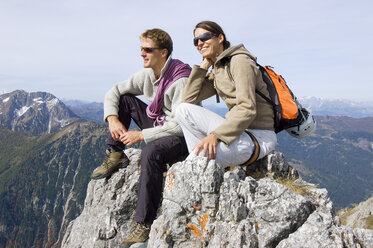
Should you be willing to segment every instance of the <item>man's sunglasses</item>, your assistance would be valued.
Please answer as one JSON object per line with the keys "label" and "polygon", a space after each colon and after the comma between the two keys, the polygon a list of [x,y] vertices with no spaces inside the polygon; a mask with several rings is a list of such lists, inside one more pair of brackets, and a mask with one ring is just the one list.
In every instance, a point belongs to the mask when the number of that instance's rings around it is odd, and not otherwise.
{"label": "man's sunglasses", "polygon": [[194,38],[193,40],[194,46],[197,46],[198,45],[198,41],[201,40],[203,42],[204,42],[212,38],[212,37],[216,37],[220,36],[218,34],[206,32],[206,33],[203,34],[199,36]]}
{"label": "man's sunglasses", "polygon": [[159,49],[160,50],[163,48],[149,47],[141,47],[143,46],[140,47],[141,51],[145,51],[147,53],[152,53],[153,51]]}

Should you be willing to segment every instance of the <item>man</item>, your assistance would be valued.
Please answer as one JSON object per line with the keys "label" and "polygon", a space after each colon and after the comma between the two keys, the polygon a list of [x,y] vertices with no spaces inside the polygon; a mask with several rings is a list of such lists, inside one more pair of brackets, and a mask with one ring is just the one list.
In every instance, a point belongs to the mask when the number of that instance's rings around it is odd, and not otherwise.
{"label": "man", "polygon": [[[138,191],[138,200],[134,220],[131,225],[130,233],[123,242],[144,242],[149,238],[150,227],[156,216],[162,193],[163,173],[166,169],[166,164],[171,164],[186,156],[188,152],[181,128],[174,119],[174,110],[181,101],[182,91],[192,68],[187,65],[170,57],[173,47],[171,38],[165,31],[158,29],[150,29],[140,35],[141,45],[141,53],[144,69],[136,73],[129,79],[116,85],[107,92],[104,103],[104,118],[109,124],[109,133],[107,141],[109,148],[106,152],[106,157],[102,165],[94,170],[91,176],[92,180],[110,176],[116,169],[127,166],[130,162],[123,151],[126,147],[144,141],[146,145],[142,150],[140,159],[141,169]],[[128,131],[131,119],[138,125],[141,131]],[[138,95],[143,95],[151,102],[148,106],[136,97]]]}

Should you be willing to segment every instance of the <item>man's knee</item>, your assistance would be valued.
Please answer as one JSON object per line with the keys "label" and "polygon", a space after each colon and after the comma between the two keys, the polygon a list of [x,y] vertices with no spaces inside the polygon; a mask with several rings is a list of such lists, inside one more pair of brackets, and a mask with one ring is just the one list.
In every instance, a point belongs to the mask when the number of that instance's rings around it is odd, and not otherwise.
{"label": "man's knee", "polygon": [[[142,170],[152,170],[155,168],[158,170],[163,171],[167,164],[176,162],[182,157],[187,154],[187,146],[184,138],[175,136],[167,136],[154,141],[149,143],[142,149],[141,156],[141,164]],[[147,168],[149,167],[155,167],[153,168]]]}
{"label": "man's knee", "polygon": [[141,170],[150,171],[151,171],[155,170],[159,172],[163,172],[166,163],[165,162],[165,157],[164,159],[165,154],[164,151],[156,148],[158,147],[150,143],[143,148],[141,154],[141,161],[140,159],[141,166]]}
{"label": "man's knee", "polygon": [[134,95],[129,93],[126,93],[122,95],[121,94],[120,99],[125,99],[123,100],[128,99],[133,99],[135,96]]}
{"label": "man's knee", "polygon": [[150,143],[143,148],[141,154],[141,158],[147,159],[150,160],[158,160],[162,157],[159,155],[163,154],[163,152],[158,150],[157,147]]}
{"label": "man's knee", "polygon": [[135,96],[132,94],[127,93],[122,95],[121,94],[119,101],[119,107],[131,105],[131,104],[134,100]]}

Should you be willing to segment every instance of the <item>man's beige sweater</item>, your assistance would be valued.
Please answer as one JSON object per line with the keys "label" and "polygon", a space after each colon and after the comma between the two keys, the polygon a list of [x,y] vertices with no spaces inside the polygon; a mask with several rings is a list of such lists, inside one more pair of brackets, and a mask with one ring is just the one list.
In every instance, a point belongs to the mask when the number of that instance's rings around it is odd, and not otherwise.
{"label": "man's beige sweater", "polygon": [[[120,96],[124,94],[129,93],[137,96],[142,95],[151,103],[154,99],[156,94],[158,82],[163,75],[168,65],[171,60],[171,56],[170,56],[162,69],[160,78],[157,81],[153,69],[146,68],[136,73],[129,79],[115,85],[106,93],[104,103],[104,120],[107,121],[107,116],[114,115],[118,116]],[[142,130],[145,142],[148,143],[163,137],[170,136],[183,136],[182,130],[174,118],[174,112],[176,108],[181,101],[183,89],[188,79],[185,77],[177,80],[167,89],[164,95],[164,105],[162,110],[165,114],[165,121],[163,126],[159,126],[148,128]]]}

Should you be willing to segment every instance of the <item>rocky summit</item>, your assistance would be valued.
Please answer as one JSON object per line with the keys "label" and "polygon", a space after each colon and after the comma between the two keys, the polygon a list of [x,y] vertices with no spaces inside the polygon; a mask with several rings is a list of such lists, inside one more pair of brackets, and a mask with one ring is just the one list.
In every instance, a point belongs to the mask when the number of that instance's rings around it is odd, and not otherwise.
{"label": "rocky summit", "polygon": [[63,238],[62,247],[93,247],[97,248],[104,247],[284,247],[373,247],[373,230],[354,228],[342,226],[335,212],[327,191],[304,181],[292,167],[288,165],[281,153],[275,151],[247,168],[237,167],[223,170],[216,165],[214,161],[201,157],[189,157],[184,161],[173,164],[165,174],[163,199],[157,218],[152,225],[149,241],[143,244],[126,244],[121,241],[127,235],[136,205],[136,192],[138,187],[140,150],[130,149],[126,151],[131,161],[128,167],[120,170],[108,178],[89,182],[87,193],[82,214],[70,223]]}

